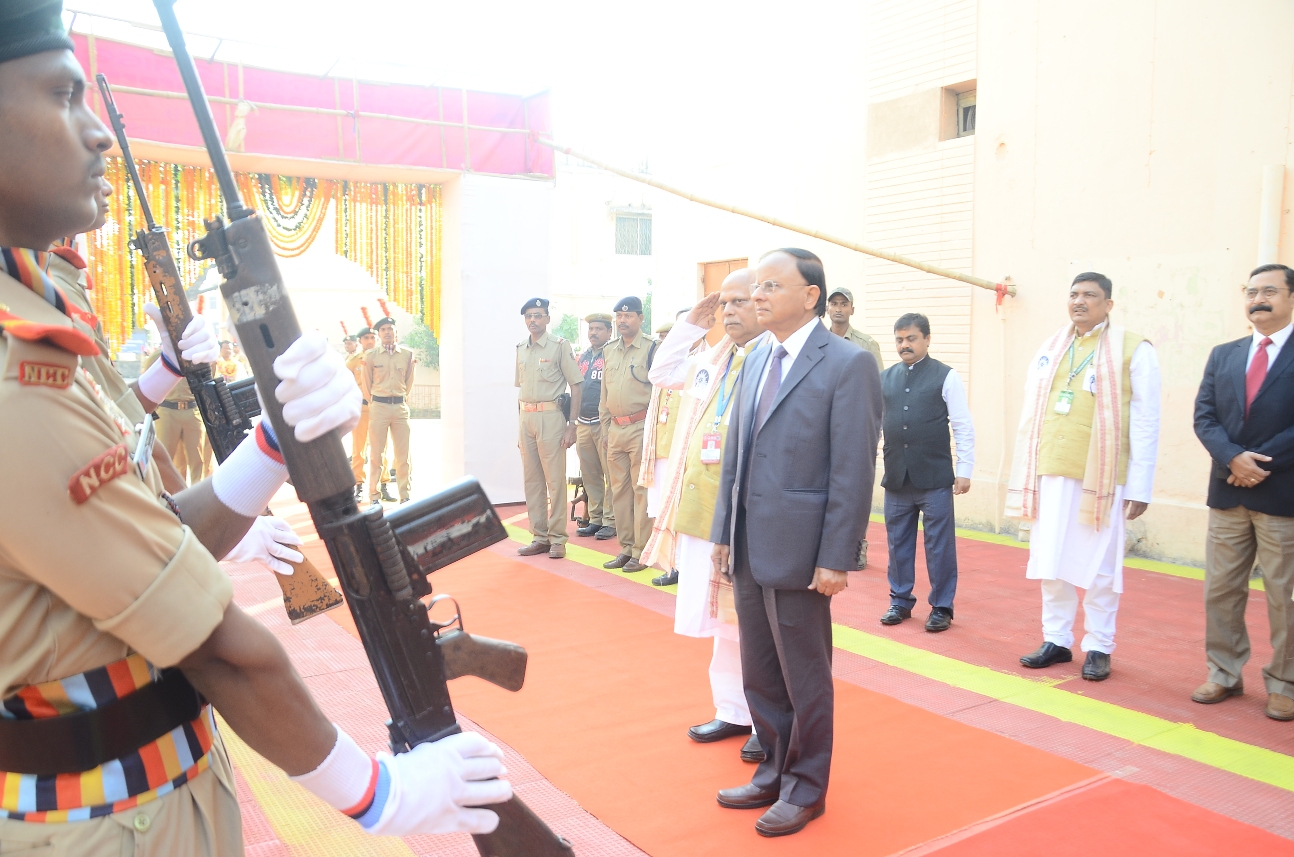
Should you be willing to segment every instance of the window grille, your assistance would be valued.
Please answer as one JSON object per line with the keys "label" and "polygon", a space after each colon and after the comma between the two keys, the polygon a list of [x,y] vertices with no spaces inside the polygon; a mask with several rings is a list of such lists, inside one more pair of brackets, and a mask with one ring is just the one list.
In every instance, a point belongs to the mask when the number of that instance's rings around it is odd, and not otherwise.
{"label": "window grille", "polygon": [[958,137],[974,135],[976,127],[976,90],[971,91],[957,95],[957,121],[958,125],[957,132]]}
{"label": "window grille", "polygon": [[619,255],[652,255],[652,220],[650,214],[640,215],[617,214],[615,220],[615,253]]}

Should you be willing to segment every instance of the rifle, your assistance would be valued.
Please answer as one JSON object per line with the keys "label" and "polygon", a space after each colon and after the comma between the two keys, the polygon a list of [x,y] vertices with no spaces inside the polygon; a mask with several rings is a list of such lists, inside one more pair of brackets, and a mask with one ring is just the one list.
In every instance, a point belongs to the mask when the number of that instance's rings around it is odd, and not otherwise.
{"label": "rifle", "polygon": [[[263,403],[299,498],[305,502],[332,561],[391,719],[386,724],[394,754],[460,732],[446,683],[452,678],[470,673],[514,692],[524,681],[526,654],[519,646],[467,635],[459,615],[447,622],[432,622],[422,598],[432,592],[427,575],[507,537],[500,520],[478,482],[468,479],[385,517],[380,504],[361,512],[355,500],[350,465],[336,430],[307,443],[297,441],[272,390],[272,361],[302,335],[261,218],[243,204],[171,0],[153,0],[174,55],[223,196],[229,221],[217,215],[206,222],[208,233],[188,246],[193,259],[213,259],[224,279],[221,290],[261,391]],[[573,849],[515,796],[507,802],[490,806],[501,818],[495,833],[473,836],[482,857],[573,857]]]}
{"label": "rifle", "polygon": [[[145,268],[171,342],[176,344],[177,362],[197,403],[216,462],[223,462],[253,427],[252,419],[261,414],[254,379],[245,379],[229,385],[223,377],[214,377],[209,365],[191,363],[179,355],[178,343],[194,317],[169,243],[167,230],[154,220],[138,170],[132,156],[122,114],[118,110],[109,84],[104,74],[98,74],[96,80],[147,227],[138,231],[129,244],[145,258]],[[293,625],[340,605],[343,598],[304,556],[302,562],[293,564],[293,575],[274,575],[282,590],[286,610]]]}

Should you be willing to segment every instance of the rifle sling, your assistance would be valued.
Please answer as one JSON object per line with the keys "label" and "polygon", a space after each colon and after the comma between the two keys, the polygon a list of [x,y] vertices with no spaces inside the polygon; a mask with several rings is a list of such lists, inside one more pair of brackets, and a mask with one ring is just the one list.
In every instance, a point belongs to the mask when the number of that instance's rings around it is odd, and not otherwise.
{"label": "rifle sling", "polygon": [[182,725],[197,718],[203,704],[203,699],[177,668],[163,669],[159,679],[121,698],[95,709],[46,718],[21,720],[0,718],[0,771],[42,776],[89,771],[109,761],[124,757]]}

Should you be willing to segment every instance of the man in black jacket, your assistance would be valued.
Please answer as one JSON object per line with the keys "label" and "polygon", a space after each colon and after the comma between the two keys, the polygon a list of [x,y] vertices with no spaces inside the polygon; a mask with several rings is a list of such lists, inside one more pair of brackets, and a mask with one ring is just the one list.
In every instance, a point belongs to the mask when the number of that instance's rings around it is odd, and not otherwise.
{"label": "man in black jacket", "polygon": [[1207,501],[1210,508],[1206,560],[1206,651],[1210,678],[1191,695],[1194,701],[1210,705],[1243,693],[1242,669],[1251,652],[1244,616],[1249,590],[1249,577],[1256,555],[1263,572],[1274,653],[1272,662],[1262,670],[1268,695],[1267,716],[1275,720],[1294,721],[1294,500],[1294,347],[1289,346],[1294,310],[1294,269],[1271,263],[1255,269],[1243,291],[1248,316],[1255,330],[1250,336],[1216,347],[1210,356],[1196,402],[1195,432],[1214,460]]}

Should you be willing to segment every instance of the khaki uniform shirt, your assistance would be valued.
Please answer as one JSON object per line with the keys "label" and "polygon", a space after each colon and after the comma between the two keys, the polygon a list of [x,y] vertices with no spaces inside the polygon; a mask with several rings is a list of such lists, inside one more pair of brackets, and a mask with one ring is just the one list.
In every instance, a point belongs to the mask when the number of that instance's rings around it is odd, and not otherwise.
{"label": "khaki uniform shirt", "polygon": [[625,417],[645,411],[650,403],[652,386],[648,378],[647,358],[653,341],[641,332],[628,346],[622,338],[613,339],[604,349],[604,372],[600,403],[600,418],[605,424],[613,417]]}
{"label": "khaki uniform shirt", "polygon": [[[519,388],[519,401],[533,403],[554,401],[566,390],[567,386],[582,383],[584,379],[576,361],[571,344],[559,336],[546,332],[538,342],[532,342],[529,336],[516,346],[516,363],[515,386]],[[578,415],[572,413],[572,420]]]}
{"label": "khaki uniform shirt", "polygon": [[[232,584],[215,560],[160,499],[161,481],[154,463],[142,479],[133,463],[111,453],[123,443],[128,456],[138,440],[132,423],[80,367],[77,356],[53,346],[2,336],[0,340],[0,442],[9,452],[5,491],[0,492],[0,694],[8,696],[24,685],[60,679],[139,653],[159,668],[174,665],[196,649],[220,623],[232,595]],[[70,325],[70,321],[35,293],[0,274],[0,299],[15,315],[42,323]],[[37,383],[19,371],[23,362],[50,367]]]}
{"label": "khaki uniform shirt", "polygon": [[884,363],[878,343],[870,336],[856,329],[851,326],[847,334],[844,338],[873,354],[877,361],[878,365],[878,369],[884,369]]}
{"label": "khaki uniform shirt", "polygon": [[[105,393],[126,415],[135,424],[142,423],[146,413],[134,391],[116,369],[110,357],[111,350],[103,333],[102,324],[97,324],[92,332],[101,352],[99,356],[82,358],[82,366],[89,372]],[[61,257],[50,253],[47,272],[69,300],[85,312],[94,312],[86,287],[85,273]]]}
{"label": "khaki uniform shirt", "polygon": [[374,396],[391,397],[407,397],[411,388],[416,360],[411,349],[397,345],[393,353],[388,353],[380,344],[378,346],[364,353],[362,389],[370,401]]}
{"label": "khaki uniform shirt", "polygon": [[[366,352],[357,350],[354,354],[347,355],[345,359],[345,365],[348,370],[352,372],[356,383],[360,388],[363,393],[364,389],[364,375],[363,370]],[[364,401],[364,406],[367,407],[367,397]]]}

